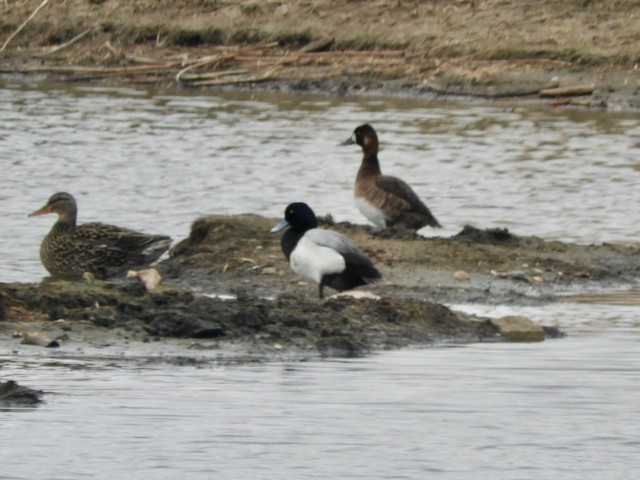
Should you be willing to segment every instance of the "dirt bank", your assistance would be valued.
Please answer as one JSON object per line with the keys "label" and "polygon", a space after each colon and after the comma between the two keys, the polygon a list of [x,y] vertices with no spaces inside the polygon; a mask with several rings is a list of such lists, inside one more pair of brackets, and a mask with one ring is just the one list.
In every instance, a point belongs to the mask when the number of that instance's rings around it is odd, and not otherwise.
{"label": "dirt bank", "polygon": [[304,357],[331,356],[355,356],[375,350],[429,344],[440,341],[470,342],[500,339],[498,329],[487,321],[455,313],[443,306],[425,301],[388,298],[379,300],[339,298],[321,301],[311,297],[283,295],[273,301],[243,294],[234,299],[211,298],[167,285],[148,293],[139,283],[72,283],[60,281],[34,285],[2,284],[2,291],[23,304],[29,316],[22,324],[22,331],[27,331],[32,324],[46,329],[47,340],[42,346],[50,345],[49,340],[62,336],[59,343],[85,341],[92,341],[90,331],[103,330],[103,341],[118,332],[126,332],[122,339],[141,342],[175,338],[190,338],[219,351],[243,351],[245,355],[273,357],[297,355]]}
{"label": "dirt bank", "polygon": [[[467,227],[453,237],[445,238],[377,233],[371,227],[346,223],[334,224],[328,216],[321,219],[323,227],[334,229],[347,235],[371,258],[384,275],[384,281],[367,287],[369,291],[384,296],[419,299],[442,303],[472,303],[519,305],[539,305],[563,299],[563,295],[595,290],[609,290],[637,286],[640,272],[640,244],[579,245],[515,235],[504,229],[483,230]],[[265,297],[286,293],[304,296],[316,295],[316,288],[303,282],[292,274],[280,250],[278,236],[268,232],[277,220],[252,215],[204,217],[193,223],[191,236],[173,247],[171,258],[158,266],[166,278],[181,285],[224,294],[234,294],[245,289]]]}
{"label": "dirt bank", "polygon": [[241,0],[232,1],[72,0],[44,3],[40,0],[8,1],[0,4],[0,71],[8,74],[43,75],[70,81],[101,81],[169,86],[266,88],[346,94],[378,93],[434,96],[470,96],[492,101],[616,108],[639,108],[640,73],[639,68],[640,3],[634,0],[603,2],[588,0],[543,0],[525,3],[500,0],[365,1]]}
{"label": "dirt bank", "polygon": [[[335,297],[325,300],[317,299],[317,287],[302,281],[291,271],[279,247],[279,236],[268,232],[277,220],[251,215],[205,217],[194,222],[191,235],[173,248],[171,257],[156,265],[166,281],[149,293],[139,281],[121,279],[115,282],[85,282],[45,281],[39,284],[0,284],[0,328],[5,344],[13,332],[22,332],[21,341],[42,346],[71,345],[135,342],[166,342],[174,338],[190,339],[196,347],[236,358],[264,359],[359,355],[376,350],[437,343],[515,340],[541,340],[546,336],[559,336],[550,318],[547,329],[521,318],[507,319],[505,324],[456,312],[441,304],[479,302],[492,304],[539,305],[556,301],[580,301],[576,294],[590,291],[638,287],[640,268],[640,245],[614,245],[582,246],[515,236],[504,230],[482,231],[468,227],[451,238],[423,238],[415,235],[395,236],[373,232],[369,227],[332,223],[329,218],[322,219],[325,226],[345,233],[372,258],[385,280],[366,289],[380,298]],[[46,337],[25,338],[25,332],[40,330]]]}

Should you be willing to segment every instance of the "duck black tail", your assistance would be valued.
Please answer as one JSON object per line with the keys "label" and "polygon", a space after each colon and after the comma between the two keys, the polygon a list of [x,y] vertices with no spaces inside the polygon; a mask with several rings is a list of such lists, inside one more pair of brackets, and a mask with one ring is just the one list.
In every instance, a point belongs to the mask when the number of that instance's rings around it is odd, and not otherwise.
{"label": "duck black tail", "polygon": [[343,291],[352,289],[358,286],[369,284],[380,280],[382,277],[380,273],[375,267],[366,265],[348,265],[344,271],[338,274],[326,275],[323,279],[323,284],[338,291]]}

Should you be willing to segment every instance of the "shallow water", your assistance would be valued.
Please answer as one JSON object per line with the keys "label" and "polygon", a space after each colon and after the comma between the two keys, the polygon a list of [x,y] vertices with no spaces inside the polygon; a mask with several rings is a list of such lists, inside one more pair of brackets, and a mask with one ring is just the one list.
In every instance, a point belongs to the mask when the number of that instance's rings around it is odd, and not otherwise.
{"label": "shallow water", "polygon": [[539,321],[555,317],[571,334],[570,338],[535,344],[487,344],[441,347],[386,352],[360,359],[317,362],[283,362],[258,365],[179,366],[152,362],[131,352],[102,358],[73,359],[63,352],[43,353],[22,347],[19,355],[1,355],[2,375],[49,391],[46,404],[33,410],[1,412],[0,446],[3,453],[3,479],[135,478],[156,479],[190,478],[255,479],[292,478],[358,478],[529,479],[533,478],[632,479],[640,468],[638,419],[640,414],[640,340],[637,310],[621,309],[615,316],[607,309],[572,305],[573,313],[562,313],[566,306],[482,312],[487,314],[524,313]]}
{"label": "shallow water", "polygon": [[[143,352],[118,345],[90,351],[70,344],[56,351],[20,345],[0,354],[0,377],[48,392],[45,404],[35,409],[11,409],[0,412],[1,479],[143,478],[148,479],[201,478],[259,478],[634,479],[638,470],[640,395],[640,312],[635,305],[594,303],[565,303],[532,309],[458,304],[455,308],[493,316],[520,313],[542,323],[559,325],[570,337],[537,344],[480,344],[384,352],[361,359],[245,365],[165,361],[175,353],[153,345]],[[45,87],[5,84],[0,90],[0,149],[2,153],[0,255],[0,281],[36,281],[45,274],[37,258],[38,243],[55,219],[25,217],[57,190],[69,190],[79,200],[81,221],[100,220],[183,238],[198,214],[253,212],[278,218],[287,202],[304,199],[321,214],[332,213],[337,220],[363,221],[353,205],[351,189],[360,156],[357,149],[336,147],[358,124],[371,121],[381,135],[383,171],[408,179],[446,228],[437,234],[452,235],[468,222],[480,227],[507,227],[516,233],[577,242],[637,241],[639,232],[640,120],[637,114],[555,111],[438,104],[392,99],[339,99],[251,93],[155,92],[126,89]],[[188,350],[183,354],[210,360],[205,354]]]}

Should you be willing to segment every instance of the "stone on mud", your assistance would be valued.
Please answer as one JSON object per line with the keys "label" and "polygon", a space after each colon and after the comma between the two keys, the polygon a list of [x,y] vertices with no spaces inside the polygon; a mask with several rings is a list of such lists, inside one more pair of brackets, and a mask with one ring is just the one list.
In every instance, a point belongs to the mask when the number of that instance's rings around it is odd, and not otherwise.
{"label": "stone on mud", "polygon": [[543,341],[546,336],[545,330],[542,326],[523,316],[506,316],[498,319],[492,319],[491,322],[498,330],[500,334],[508,341],[515,342],[536,342]]}

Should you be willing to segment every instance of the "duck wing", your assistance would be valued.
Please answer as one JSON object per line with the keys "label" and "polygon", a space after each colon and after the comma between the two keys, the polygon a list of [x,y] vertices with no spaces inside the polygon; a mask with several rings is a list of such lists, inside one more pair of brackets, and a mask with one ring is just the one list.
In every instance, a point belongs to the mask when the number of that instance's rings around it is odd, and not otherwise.
{"label": "duck wing", "polygon": [[121,249],[125,251],[143,251],[152,245],[159,242],[163,244],[171,240],[170,237],[161,235],[152,235],[121,227],[99,223],[88,223],[79,226],[74,229],[72,235],[75,240],[84,242],[89,244],[100,245]]}
{"label": "duck wing", "polygon": [[133,263],[148,263],[156,259],[170,247],[171,237],[160,235],[150,235],[129,229],[101,223],[87,223],[76,227],[71,234],[72,241],[77,247],[79,251],[85,251],[87,256],[92,254],[99,263],[103,262],[116,264]]}
{"label": "duck wing", "polygon": [[307,231],[304,235],[305,239],[309,240],[320,246],[331,248],[340,254],[344,259],[347,266],[357,267],[362,271],[362,276],[371,280],[382,278],[379,272],[374,266],[370,259],[363,253],[346,237],[338,232],[316,228]]}
{"label": "duck wing", "polygon": [[407,183],[400,179],[392,176],[381,175],[376,178],[376,186],[383,192],[385,197],[381,203],[381,208],[387,218],[393,218],[393,212],[402,211],[408,214],[416,214],[424,218],[424,225],[436,227],[442,227],[428,208],[415,192]]}

